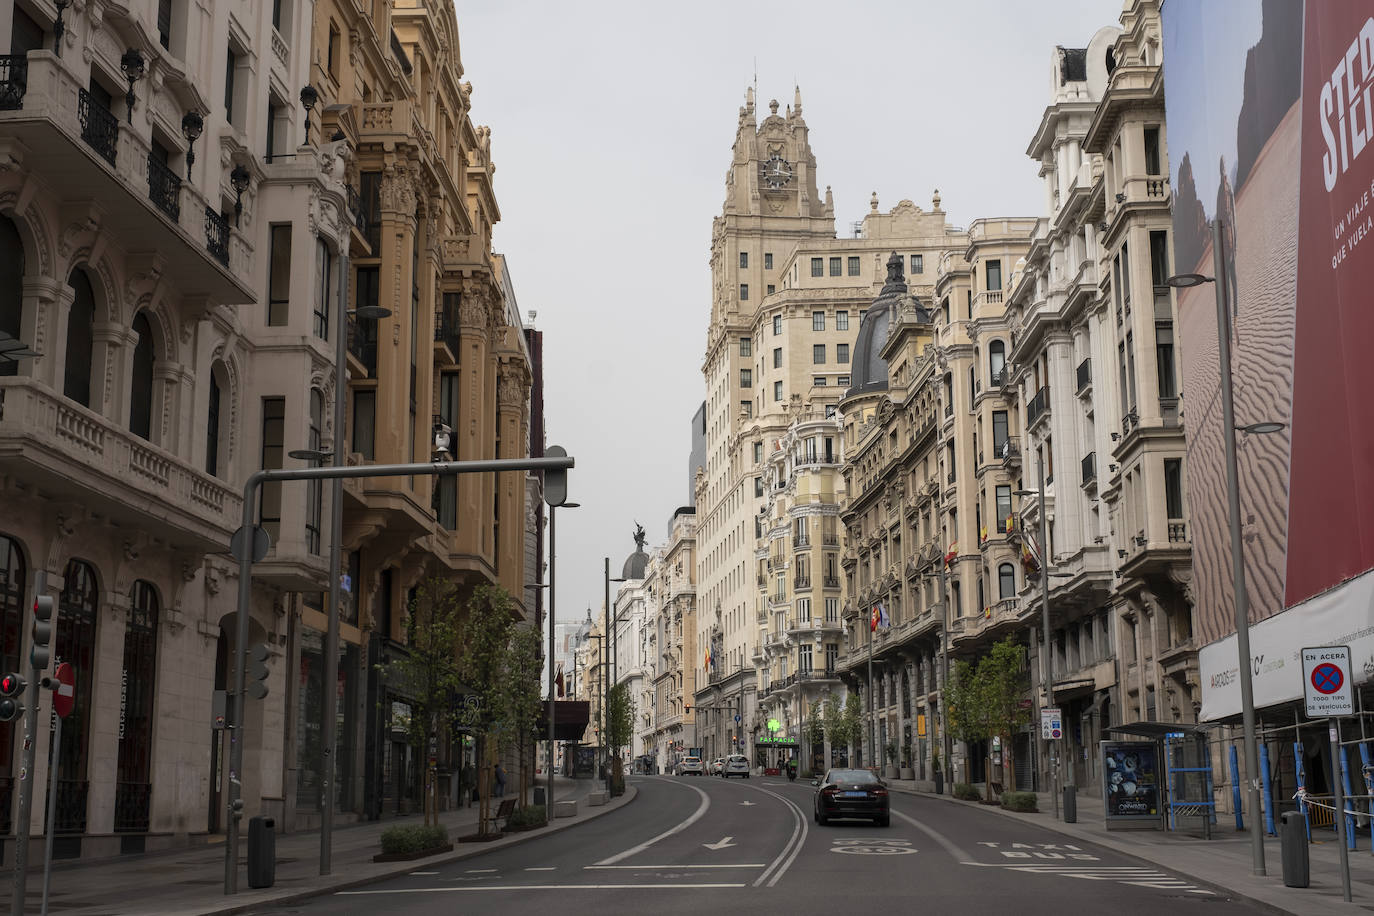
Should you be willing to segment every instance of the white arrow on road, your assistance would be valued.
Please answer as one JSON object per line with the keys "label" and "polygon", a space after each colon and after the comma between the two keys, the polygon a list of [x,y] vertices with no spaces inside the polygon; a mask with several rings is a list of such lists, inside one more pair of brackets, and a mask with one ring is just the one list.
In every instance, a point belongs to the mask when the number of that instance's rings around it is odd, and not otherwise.
{"label": "white arrow on road", "polygon": [[744,806],[753,806],[755,803],[745,800],[747,801],[742,801],[740,804]]}
{"label": "white arrow on road", "polygon": [[704,847],[716,850],[722,849],[730,846],[737,845],[730,841],[734,838],[731,836],[725,836],[718,842],[710,844],[702,844]]}

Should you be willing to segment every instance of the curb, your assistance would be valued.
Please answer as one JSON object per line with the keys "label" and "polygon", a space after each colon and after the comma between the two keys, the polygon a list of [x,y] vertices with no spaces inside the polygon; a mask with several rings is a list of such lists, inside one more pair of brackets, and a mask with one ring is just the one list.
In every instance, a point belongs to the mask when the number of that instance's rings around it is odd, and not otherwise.
{"label": "curb", "polygon": [[[1240,900],[1263,911],[1281,916],[1303,916],[1304,911],[1287,909],[1210,879],[1183,871],[1173,866],[1159,862],[1148,854],[1148,849],[1119,842],[1110,837],[1099,837],[1094,834],[1085,840],[1120,853],[1138,858],[1166,872],[1204,887],[1226,897]],[[1044,828],[1064,836],[1084,840],[1079,831],[1070,830],[1060,821],[1039,821],[1033,814],[1008,811],[1000,806],[986,805],[913,789],[889,786],[893,790],[909,796],[935,799],[962,806],[971,807]]]}
{"label": "curb", "polygon": [[637,798],[638,788],[627,783],[621,801],[601,806],[568,823],[558,824],[556,819],[552,825],[528,831],[490,843],[478,844],[465,844],[468,848],[428,859],[396,864],[403,866],[366,877],[342,881],[328,886],[295,891],[279,896],[210,908],[181,911],[199,916],[229,916],[259,909],[306,901],[321,896],[383,882],[406,874],[418,867],[443,866],[485,853],[517,846],[551,834],[574,828],[584,823],[621,809]]}

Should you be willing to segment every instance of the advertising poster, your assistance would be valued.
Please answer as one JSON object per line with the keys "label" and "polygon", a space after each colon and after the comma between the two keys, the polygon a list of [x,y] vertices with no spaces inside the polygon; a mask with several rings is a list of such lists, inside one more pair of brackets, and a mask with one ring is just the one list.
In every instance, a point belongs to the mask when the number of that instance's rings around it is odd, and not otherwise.
{"label": "advertising poster", "polygon": [[1159,821],[1161,806],[1159,771],[1155,744],[1151,742],[1101,742],[1104,802],[1107,821]]}

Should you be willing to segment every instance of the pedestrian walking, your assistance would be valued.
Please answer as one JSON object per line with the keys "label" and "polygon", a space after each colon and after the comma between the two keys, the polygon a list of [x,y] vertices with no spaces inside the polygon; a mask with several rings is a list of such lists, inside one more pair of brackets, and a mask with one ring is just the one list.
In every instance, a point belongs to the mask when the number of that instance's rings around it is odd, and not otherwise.
{"label": "pedestrian walking", "polygon": [[502,765],[498,762],[495,768],[495,797],[499,798],[503,796],[506,783],[506,774]]}

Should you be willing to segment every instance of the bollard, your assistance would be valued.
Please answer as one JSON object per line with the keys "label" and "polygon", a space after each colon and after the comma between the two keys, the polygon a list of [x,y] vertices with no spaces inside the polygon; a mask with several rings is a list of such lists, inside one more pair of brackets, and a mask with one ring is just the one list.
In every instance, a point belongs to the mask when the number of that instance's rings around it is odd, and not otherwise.
{"label": "bollard", "polygon": [[271,888],[275,880],[275,842],[274,819],[266,816],[256,816],[249,819],[249,826],[247,838],[247,880],[250,888]]}
{"label": "bollard", "polygon": [[1280,830],[1282,871],[1284,885],[1288,887],[1305,888],[1310,885],[1310,868],[1306,821],[1304,815],[1298,811],[1290,811],[1282,813],[1282,825]]}
{"label": "bollard", "polygon": [[1069,785],[1063,788],[1063,822],[1067,824],[1076,823],[1076,786]]}

